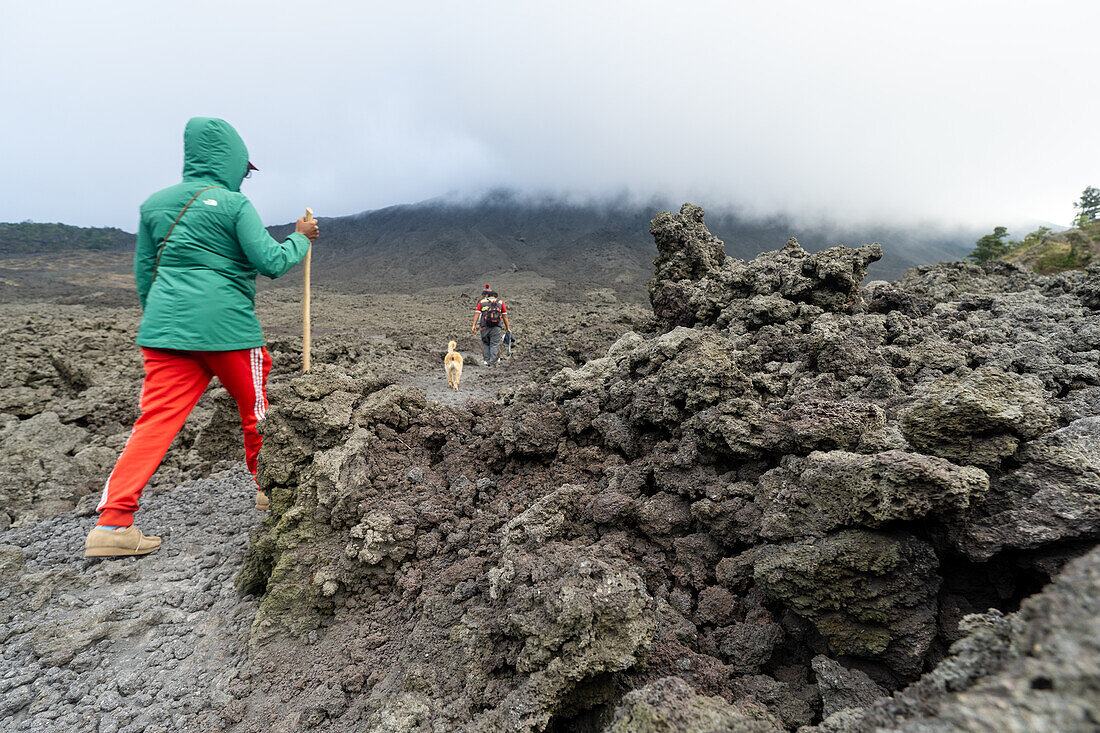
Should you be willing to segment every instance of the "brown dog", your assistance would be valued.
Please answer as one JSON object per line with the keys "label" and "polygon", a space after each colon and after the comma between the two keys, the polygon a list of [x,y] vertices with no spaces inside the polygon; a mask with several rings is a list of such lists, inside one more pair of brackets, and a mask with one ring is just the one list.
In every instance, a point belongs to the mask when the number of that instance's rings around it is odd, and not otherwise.
{"label": "brown dog", "polygon": [[463,356],[455,350],[457,345],[456,341],[450,341],[448,345],[448,352],[445,357],[444,362],[444,366],[448,381],[448,385],[456,391],[458,390],[463,366]]}

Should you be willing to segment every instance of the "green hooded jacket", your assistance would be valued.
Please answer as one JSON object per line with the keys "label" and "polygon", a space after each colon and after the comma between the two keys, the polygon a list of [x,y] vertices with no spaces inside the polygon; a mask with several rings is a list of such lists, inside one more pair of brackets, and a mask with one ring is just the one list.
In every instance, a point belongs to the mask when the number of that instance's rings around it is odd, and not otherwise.
{"label": "green hooded jacket", "polygon": [[[154,193],[141,206],[134,265],[135,278],[143,314],[136,341],[143,347],[204,351],[238,350],[264,345],[262,330],[254,311],[255,279],[259,273],[274,279],[284,274],[303,258],[311,245],[305,234],[293,233],[282,243],[269,236],[249,199],[238,191],[248,168],[248,149],[232,126],[222,119],[195,117],[185,127],[183,182]],[[164,249],[154,278],[157,250],[176,218],[192,196],[207,186],[216,186],[201,193],[181,217]]]}

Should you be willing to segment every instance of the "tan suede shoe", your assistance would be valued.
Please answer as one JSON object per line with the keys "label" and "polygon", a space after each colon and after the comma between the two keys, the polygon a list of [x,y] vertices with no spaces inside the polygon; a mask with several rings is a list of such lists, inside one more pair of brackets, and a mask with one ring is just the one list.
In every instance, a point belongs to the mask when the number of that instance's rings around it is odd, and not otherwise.
{"label": "tan suede shoe", "polygon": [[266,493],[261,490],[257,489],[255,508],[261,511],[267,511],[270,506],[270,500]]}
{"label": "tan suede shoe", "polygon": [[160,548],[161,542],[160,537],[145,536],[136,526],[132,525],[124,529],[113,530],[94,528],[88,534],[85,545],[85,557],[118,557],[150,554]]}

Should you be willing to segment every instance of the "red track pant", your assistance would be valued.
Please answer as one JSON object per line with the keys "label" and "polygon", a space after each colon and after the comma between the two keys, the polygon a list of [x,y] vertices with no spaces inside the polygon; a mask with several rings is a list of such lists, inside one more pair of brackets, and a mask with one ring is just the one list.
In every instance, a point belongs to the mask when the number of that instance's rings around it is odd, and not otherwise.
{"label": "red track pant", "polygon": [[242,423],[247,467],[255,477],[262,439],[256,429],[257,421],[263,418],[267,408],[265,385],[271,365],[270,356],[263,347],[229,351],[178,351],[142,347],[145,374],[140,401],[141,414],[107,482],[97,509],[100,513],[98,525],[127,526],[131,524],[143,489],[163,459],[169,447],[208,385],[215,375],[236,401]]}

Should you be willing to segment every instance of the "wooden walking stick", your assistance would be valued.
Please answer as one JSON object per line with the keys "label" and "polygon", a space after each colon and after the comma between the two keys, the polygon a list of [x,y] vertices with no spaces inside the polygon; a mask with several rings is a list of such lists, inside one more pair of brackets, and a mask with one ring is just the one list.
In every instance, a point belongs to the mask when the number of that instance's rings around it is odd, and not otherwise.
{"label": "wooden walking stick", "polygon": [[[310,276],[312,243],[304,258],[304,286],[303,309],[303,372],[309,371],[311,363],[310,300]],[[305,220],[310,222],[313,218],[313,210],[307,206]]]}

